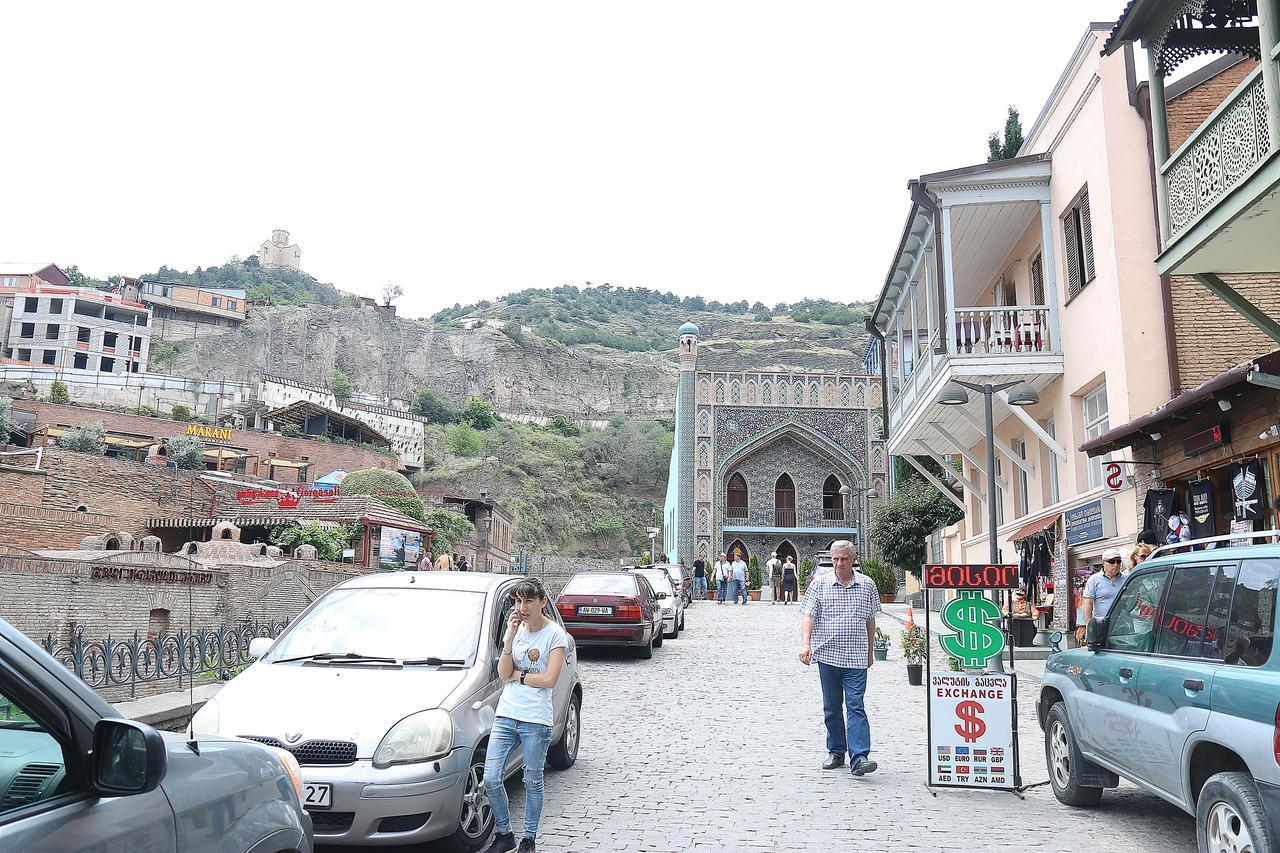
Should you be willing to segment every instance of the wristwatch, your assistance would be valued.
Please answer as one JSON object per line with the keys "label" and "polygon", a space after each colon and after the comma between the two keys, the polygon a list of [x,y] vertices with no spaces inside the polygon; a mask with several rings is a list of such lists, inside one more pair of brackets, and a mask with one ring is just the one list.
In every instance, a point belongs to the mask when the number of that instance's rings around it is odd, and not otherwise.
{"label": "wristwatch", "polygon": [[520,680],[521,685],[525,684],[525,679],[528,673],[527,669],[521,671]]}

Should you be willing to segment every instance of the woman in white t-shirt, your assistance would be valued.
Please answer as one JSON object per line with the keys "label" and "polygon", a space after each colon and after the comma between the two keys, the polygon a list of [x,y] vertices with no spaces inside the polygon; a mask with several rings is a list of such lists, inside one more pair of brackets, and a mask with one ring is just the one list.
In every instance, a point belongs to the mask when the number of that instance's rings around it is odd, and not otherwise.
{"label": "woman in white t-shirt", "polygon": [[518,747],[522,748],[524,761],[525,815],[524,833],[518,847],[519,853],[535,852],[535,840],[544,800],[543,773],[553,727],[553,690],[560,675],[568,642],[567,635],[557,622],[544,613],[549,600],[539,579],[531,578],[517,584],[510,593],[515,605],[506,630],[498,666],[499,676],[505,685],[499,701],[488,747],[484,777],[485,787],[495,819],[496,835],[487,853],[506,853],[518,848],[511,829],[509,805],[503,781],[504,771],[512,752]]}

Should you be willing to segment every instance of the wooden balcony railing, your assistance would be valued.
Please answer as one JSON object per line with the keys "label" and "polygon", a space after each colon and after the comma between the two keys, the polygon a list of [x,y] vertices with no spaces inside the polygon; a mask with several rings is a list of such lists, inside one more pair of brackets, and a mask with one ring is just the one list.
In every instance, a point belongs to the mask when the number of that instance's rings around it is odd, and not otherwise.
{"label": "wooden balcony railing", "polygon": [[1051,352],[1052,348],[1049,333],[1049,314],[1047,306],[1010,306],[1004,307],[959,308],[955,309],[957,352],[967,355],[984,354],[998,355]]}
{"label": "wooden balcony railing", "polygon": [[796,510],[793,508],[775,508],[775,526],[792,528],[796,526]]}
{"label": "wooden balcony railing", "polygon": [[732,519],[744,519],[748,517],[748,506],[729,506],[727,510],[727,518]]}

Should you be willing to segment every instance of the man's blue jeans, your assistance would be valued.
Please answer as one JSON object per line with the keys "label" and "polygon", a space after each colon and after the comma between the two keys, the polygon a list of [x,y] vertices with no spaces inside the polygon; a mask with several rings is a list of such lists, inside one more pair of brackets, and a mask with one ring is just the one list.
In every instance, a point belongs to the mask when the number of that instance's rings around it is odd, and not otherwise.
{"label": "man's blue jeans", "polygon": [[729,597],[732,602],[738,603],[740,598],[744,598],[742,582],[735,579],[730,579],[725,584],[729,589]]}
{"label": "man's blue jeans", "polygon": [[827,732],[827,748],[829,753],[842,755],[847,752],[852,762],[868,756],[871,748],[871,736],[869,722],[864,707],[864,695],[867,679],[867,669],[843,668],[819,662],[818,666],[824,705],[824,720]]}
{"label": "man's blue jeans", "polygon": [[536,837],[544,800],[544,767],[552,730],[550,726],[515,720],[505,717],[496,717],[492,728],[486,759],[484,774],[484,786],[494,816],[497,833],[511,833],[509,802],[503,782],[504,771],[514,748],[522,747],[525,767],[523,779],[525,792],[525,819],[524,836],[530,838]]}
{"label": "man's blue jeans", "polygon": [[726,597],[726,593],[730,582],[726,580],[718,580],[717,597],[718,603],[723,603]]}
{"label": "man's blue jeans", "polygon": [[705,600],[707,592],[707,583],[705,577],[694,577],[693,582],[693,597],[695,601]]}

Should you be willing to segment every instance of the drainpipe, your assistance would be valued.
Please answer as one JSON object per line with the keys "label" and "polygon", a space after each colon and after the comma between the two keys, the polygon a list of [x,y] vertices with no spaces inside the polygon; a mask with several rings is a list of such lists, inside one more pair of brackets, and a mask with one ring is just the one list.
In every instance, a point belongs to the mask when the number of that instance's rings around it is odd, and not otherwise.
{"label": "drainpipe", "polygon": [[880,374],[882,382],[882,417],[883,425],[882,440],[887,443],[890,435],[890,424],[888,407],[889,389],[887,378],[887,356],[886,339],[874,323],[873,317],[864,317],[864,324],[868,332],[879,341],[880,367]]}
{"label": "drainpipe", "polygon": [[[1178,355],[1178,348],[1172,300],[1171,275],[1160,275],[1160,285],[1168,374],[1170,385],[1170,400],[1182,393]],[[1160,241],[1160,223],[1155,153],[1153,138],[1153,120],[1150,85],[1146,80],[1137,85],[1134,106],[1144,123],[1148,153],[1149,174],[1151,179],[1153,210],[1158,246]]]}
{"label": "drainpipe", "polygon": [[922,187],[918,181],[911,180],[908,187],[913,202],[930,213],[934,224],[934,245],[936,302],[938,309],[939,324],[944,333],[940,338],[936,353],[944,355],[947,351],[948,339],[954,333],[948,328],[949,324],[945,286],[945,270],[942,261],[944,254],[943,239],[944,241],[941,210],[930,193]]}

